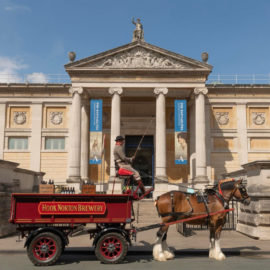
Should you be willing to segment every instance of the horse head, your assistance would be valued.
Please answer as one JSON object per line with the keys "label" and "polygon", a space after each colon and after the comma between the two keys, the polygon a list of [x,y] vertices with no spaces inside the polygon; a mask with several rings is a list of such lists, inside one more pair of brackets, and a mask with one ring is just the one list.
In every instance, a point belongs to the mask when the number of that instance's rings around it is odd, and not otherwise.
{"label": "horse head", "polygon": [[224,197],[225,190],[226,192],[227,197],[227,201],[229,201],[233,198],[234,198],[245,205],[249,205],[250,203],[250,198],[245,187],[243,183],[243,179],[237,180],[230,178],[231,179],[226,179],[219,181],[218,185],[219,193]]}
{"label": "horse head", "polygon": [[233,179],[235,178],[230,178],[228,179],[224,179],[219,181],[217,187],[218,185],[218,190],[220,195],[228,202],[233,198],[234,198],[238,201],[246,205],[249,205],[250,203],[250,199],[246,189],[243,183],[243,179],[237,180]]}
{"label": "horse head", "polygon": [[235,190],[233,196],[239,201],[245,205],[249,205],[251,200],[247,192],[247,190],[245,186],[242,182],[243,182],[243,179],[242,179],[235,181]]}

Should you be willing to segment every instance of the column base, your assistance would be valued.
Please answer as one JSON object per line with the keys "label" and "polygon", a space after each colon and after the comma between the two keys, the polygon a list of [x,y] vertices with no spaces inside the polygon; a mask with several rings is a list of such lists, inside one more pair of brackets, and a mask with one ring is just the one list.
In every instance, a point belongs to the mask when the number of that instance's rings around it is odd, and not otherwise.
{"label": "column base", "polygon": [[108,185],[107,194],[122,194],[123,187],[123,183],[122,180],[114,176],[111,176],[108,182]]}
{"label": "column base", "polygon": [[96,191],[97,193],[106,194],[108,190],[108,183],[97,183],[96,186]]}
{"label": "column base", "polygon": [[81,193],[81,189],[82,183],[81,178],[76,176],[77,177],[70,177],[67,179],[66,180],[66,184],[67,182],[68,186],[73,188],[73,187],[75,188],[75,192],[76,194],[80,194]]}
{"label": "column base", "polygon": [[159,196],[167,192],[168,192],[168,180],[167,176],[156,176],[155,183],[155,185],[153,193],[153,199],[155,199]]}
{"label": "column base", "polygon": [[193,188],[199,189],[203,189],[207,187],[206,186],[209,184],[209,180],[207,176],[205,175],[198,175],[200,176],[196,176],[193,180]]}
{"label": "column base", "polygon": [[70,176],[67,180],[66,178],[66,183],[81,183],[81,177],[77,176]]}
{"label": "column base", "polygon": [[89,183],[90,182],[89,179],[90,181],[89,177],[82,177],[81,179],[82,183],[87,183],[85,182]]}

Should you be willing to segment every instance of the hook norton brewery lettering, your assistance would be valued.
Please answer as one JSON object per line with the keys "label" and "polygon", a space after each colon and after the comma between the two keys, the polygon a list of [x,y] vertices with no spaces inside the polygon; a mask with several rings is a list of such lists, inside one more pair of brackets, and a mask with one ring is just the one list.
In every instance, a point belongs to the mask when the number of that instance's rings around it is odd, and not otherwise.
{"label": "hook norton brewery lettering", "polygon": [[38,211],[40,215],[102,215],[104,214],[106,210],[106,206],[105,202],[40,202],[38,206]]}

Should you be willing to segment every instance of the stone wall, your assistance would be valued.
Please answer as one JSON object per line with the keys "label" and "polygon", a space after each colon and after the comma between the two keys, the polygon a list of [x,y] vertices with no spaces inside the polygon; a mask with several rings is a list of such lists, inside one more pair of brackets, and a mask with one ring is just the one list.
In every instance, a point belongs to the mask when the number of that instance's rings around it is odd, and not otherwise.
{"label": "stone wall", "polygon": [[9,223],[10,214],[11,196],[12,193],[16,193],[25,192],[30,193],[38,191],[38,186],[41,181],[43,177],[44,173],[18,168],[19,165],[20,164],[8,161],[0,160],[0,237],[3,237],[13,233],[16,231],[16,227]]}
{"label": "stone wall", "polygon": [[10,213],[11,198],[11,194],[14,192],[18,192],[19,190],[19,183],[15,183],[10,185],[6,184],[0,183],[0,237],[6,236],[15,232],[16,230],[16,226],[9,223]]}
{"label": "stone wall", "polygon": [[262,161],[258,161],[250,162],[241,166],[245,169],[227,174],[225,176],[241,178],[241,177],[247,180],[247,190],[251,200],[250,206],[245,206],[242,204],[240,204],[240,210],[238,214],[238,221],[237,225],[236,230],[249,236],[257,239],[264,240],[270,240],[270,161],[266,160]]}

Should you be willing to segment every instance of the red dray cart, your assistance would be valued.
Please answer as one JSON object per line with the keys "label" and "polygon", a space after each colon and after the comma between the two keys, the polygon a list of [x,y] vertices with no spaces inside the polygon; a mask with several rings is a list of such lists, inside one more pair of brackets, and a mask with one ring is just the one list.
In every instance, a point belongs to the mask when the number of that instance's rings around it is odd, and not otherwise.
{"label": "red dray cart", "polygon": [[17,230],[21,233],[22,237],[27,237],[25,244],[29,258],[36,265],[51,265],[57,261],[65,247],[69,244],[68,236],[78,230],[83,225],[91,223],[96,223],[96,229],[87,230],[90,236],[94,238],[95,254],[103,263],[117,263],[121,261],[125,258],[130,241],[135,230],[132,226],[132,222],[134,218],[132,206],[132,196],[128,195],[107,195],[95,194],[91,195],[75,194],[12,194],[10,222],[18,225]]}
{"label": "red dray cart", "polygon": [[[132,201],[139,198],[129,194],[119,194],[115,195],[95,194],[88,195],[80,194],[12,194],[10,222],[18,225],[17,229],[26,240],[25,245],[29,259],[36,265],[51,265],[55,263],[61,255],[69,241],[68,237],[87,224],[96,224],[95,228],[86,230],[94,240],[93,241],[96,256],[101,261],[105,263],[117,263],[122,261],[127,254],[128,246],[135,237],[137,232],[160,227],[165,224],[155,224],[141,228],[136,228],[131,224],[135,220]],[[207,214],[202,216],[179,220],[165,225],[170,225],[194,219],[205,218]],[[223,210],[225,213],[234,209]],[[210,213],[211,216],[220,212]]]}

